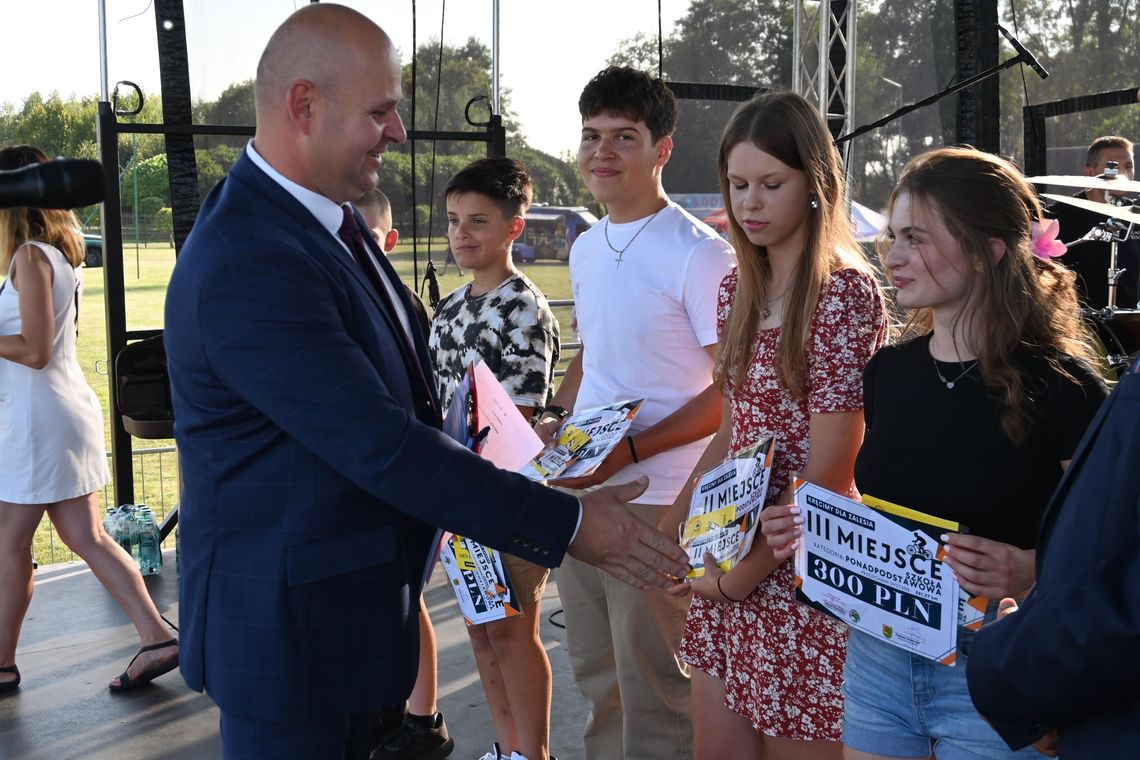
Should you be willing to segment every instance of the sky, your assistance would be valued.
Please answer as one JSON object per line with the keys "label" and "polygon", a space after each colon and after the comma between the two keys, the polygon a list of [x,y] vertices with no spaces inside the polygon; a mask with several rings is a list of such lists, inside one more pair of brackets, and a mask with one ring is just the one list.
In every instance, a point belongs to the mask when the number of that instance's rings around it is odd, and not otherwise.
{"label": "sky", "polygon": [[[579,92],[593,74],[600,70],[623,41],[641,33],[656,39],[658,0],[500,0],[500,85],[507,90],[523,134],[531,145],[556,156],[576,149],[580,124],[576,105]],[[6,34],[0,49],[0,102],[19,106],[30,92],[58,90],[62,97],[100,93],[99,0],[0,0],[0,28],[24,31]],[[258,57],[274,27],[305,0],[184,0],[192,99],[212,100],[232,82],[253,78]],[[130,80],[157,94],[159,78],[155,16],[151,0],[106,0],[108,81]],[[491,47],[493,0],[452,0],[447,4],[442,36],[448,43],[461,44],[473,35]],[[412,0],[343,0],[384,27],[408,61],[412,47]],[[416,40],[420,44],[440,36],[442,0],[416,0]],[[661,0],[664,32],[668,37],[690,0]]]}

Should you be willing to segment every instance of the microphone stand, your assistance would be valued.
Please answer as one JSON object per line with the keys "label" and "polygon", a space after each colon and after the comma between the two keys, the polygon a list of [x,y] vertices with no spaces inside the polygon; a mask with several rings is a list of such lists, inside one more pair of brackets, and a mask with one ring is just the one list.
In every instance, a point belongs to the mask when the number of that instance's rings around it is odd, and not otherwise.
{"label": "microphone stand", "polygon": [[[1129,223],[1124,231],[1116,230],[1117,234],[1113,234],[1110,241],[1110,259],[1107,274],[1107,282],[1108,286],[1106,310],[1110,315],[1114,315],[1116,310],[1117,296],[1117,282],[1126,270],[1118,268],[1118,243],[1129,239],[1132,233],[1133,225]],[[1105,202],[1118,206],[1125,206],[1124,200],[1105,192]],[[1123,222],[1116,227],[1124,227]]]}
{"label": "microphone stand", "polygon": [[1107,272],[1107,281],[1108,285],[1106,309],[1111,313],[1115,315],[1117,295],[1117,283],[1119,279],[1124,273],[1124,269],[1118,269],[1118,242],[1115,235],[1110,243],[1110,260]]}
{"label": "microphone stand", "polygon": [[[1111,339],[1118,353],[1111,353],[1110,347],[1106,346],[1106,360],[1109,367],[1118,370],[1128,365],[1129,355],[1121,341],[1113,331],[1110,324],[1115,320],[1117,311],[1117,295],[1118,281],[1126,270],[1118,268],[1118,244],[1134,237],[1138,225],[1110,217],[1103,222],[1096,225],[1083,237],[1066,246],[1071,247],[1086,242],[1109,242],[1109,263],[1107,271],[1107,301],[1104,307],[1099,309],[1088,307],[1080,309],[1081,316],[1096,323]],[[1119,206],[1130,205],[1110,195],[1106,195],[1107,202]]]}
{"label": "microphone stand", "polygon": [[1030,63],[1023,54],[1019,54],[997,65],[950,86],[943,90],[919,101],[904,106],[874,122],[859,127],[850,132],[835,139],[834,143],[837,147],[861,135],[885,125],[913,111],[934,103],[947,96],[972,86],[1008,68],[1020,63]]}

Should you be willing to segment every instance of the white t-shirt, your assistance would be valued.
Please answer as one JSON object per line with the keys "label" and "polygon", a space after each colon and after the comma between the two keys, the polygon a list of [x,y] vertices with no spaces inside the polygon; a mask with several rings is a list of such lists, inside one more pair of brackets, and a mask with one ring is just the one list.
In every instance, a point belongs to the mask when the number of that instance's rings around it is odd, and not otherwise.
{"label": "white t-shirt", "polygon": [[[627,399],[645,398],[633,426],[634,433],[648,428],[674,412],[711,384],[713,361],[705,347],[718,342],[716,311],[720,283],[736,262],[732,248],[709,227],[671,201],[643,230],[647,217],[625,224],[609,224],[609,241],[619,250],[629,243],[640,228],[641,232],[624,253],[620,266],[604,235],[607,218],[577,238],[571,251],[570,266],[578,328],[584,347],[583,377],[575,403],[575,412]],[[629,465],[612,479],[613,483],[627,482],[644,473],[651,480],[647,491],[636,501],[647,504],[671,504],[710,440],[706,438]]]}

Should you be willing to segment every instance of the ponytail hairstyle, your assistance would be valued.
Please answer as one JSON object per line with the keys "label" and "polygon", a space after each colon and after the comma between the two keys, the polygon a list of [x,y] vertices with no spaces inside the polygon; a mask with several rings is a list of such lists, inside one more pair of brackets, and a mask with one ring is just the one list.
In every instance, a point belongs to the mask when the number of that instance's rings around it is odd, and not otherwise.
{"label": "ponytail hairstyle", "polygon": [[853,239],[844,175],[832,138],[817,109],[799,94],[788,92],[761,93],[738,107],[724,128],[718,152],[719,181],[738,263],[738,288],[720,343],[715,373],[719,386],[740,385],[752,361],[754,340],[768,299],[772,273],[766,248],[753,244],[731,211],[730,186],[727,176],[727,159],[734,146],[747,142],[806,175],[809,197],[818,202],[818,208],[810,208],[804,222],[807,227],[806,246],[792,276],[777,354],[783,382],[795,397],[805,396],[807,371],[805,351],[810,342],[810,329],[819,296],[835,271],[846,267],[872,272]]}
{"label": "ponytail hairstyle", "polygon": [[[60,250],[75,268],[84,262],[85,252],[79,223],[73,211],[65,210],[16,207],[0,210],[0,272],[6,275],[16,250],[25,243],[32,240],[49,244]],[[40,163],[46,163],[51,159],[42,151],[30,145],[17,145],[0,149],[0,171],[9,171]]]}
{"label": "ponytail hairstyle", "polygon": [[[1094,369],[1102,363],[1093,349],[1091,334],[1081,321],[1074,283],[1076,276],[1064,266],[1033,254],[1033,223],[1043,219],[1042,208],[1035,192],[1017,169],[1005,160],[965,146],[935,149],[909,161],[890,197],[890,208],[902,193],[908,194],[913,212],[938,215],[960,246],[967,262],[978,274],[970,281],[965,309],[955,320],[969,319],[979,345],[967,347],[978,355],[978,365],[985,387],[1002,402],[1001,428],[1016,445],[1024,441],[1032,423],[1032,409],[1023,378],[1013,358],[1020,347],[1038,352],[1060,373],[1069,376],[1060,363],[1065,356],[1081,360]],[[917,309],[905,329],[910,334],[927,331],[933,322],[930,309]],[[1005,244],[1005,254],[995,260],[990,243],[994,238]]]}

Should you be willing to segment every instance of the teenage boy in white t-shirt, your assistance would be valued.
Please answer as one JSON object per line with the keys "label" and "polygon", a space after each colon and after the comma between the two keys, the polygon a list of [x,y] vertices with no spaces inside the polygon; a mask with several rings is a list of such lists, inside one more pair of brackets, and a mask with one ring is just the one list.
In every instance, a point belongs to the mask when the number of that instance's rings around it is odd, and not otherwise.
{"label": "teenage boy in white t-shirt", "polygon": [[[645,398],[629,437],[617,447],[595,475],[559,483],[572,489],[629,481],[646,473],[650,487],[630,507],[643,519],[656,525],[679,491],[721,421],[722,399],[712,379],[716,341],[716,301],[720,282],[734,264],[732,248],[711,229],[669,200],[662,187],[662,170],[671,156],[677,112],[675,99],[662,82],[630,68],[609,67],[593,78],[581,94],[582,136],[578,155],[579,169],[592,195],[607,207],[608,216],[576,240],[569,259],[582,349],[569,364],[565,379],[538,424],[547,436],[562,413],[629,399]],[[590,707],[584,739],[587,760],[687,760],[692,757],[688,668],[676,657],[689,603],[660,591],[623,590],[588,565],[567,559],[557,573],[566,622],[568,650],[576,680]]]}

